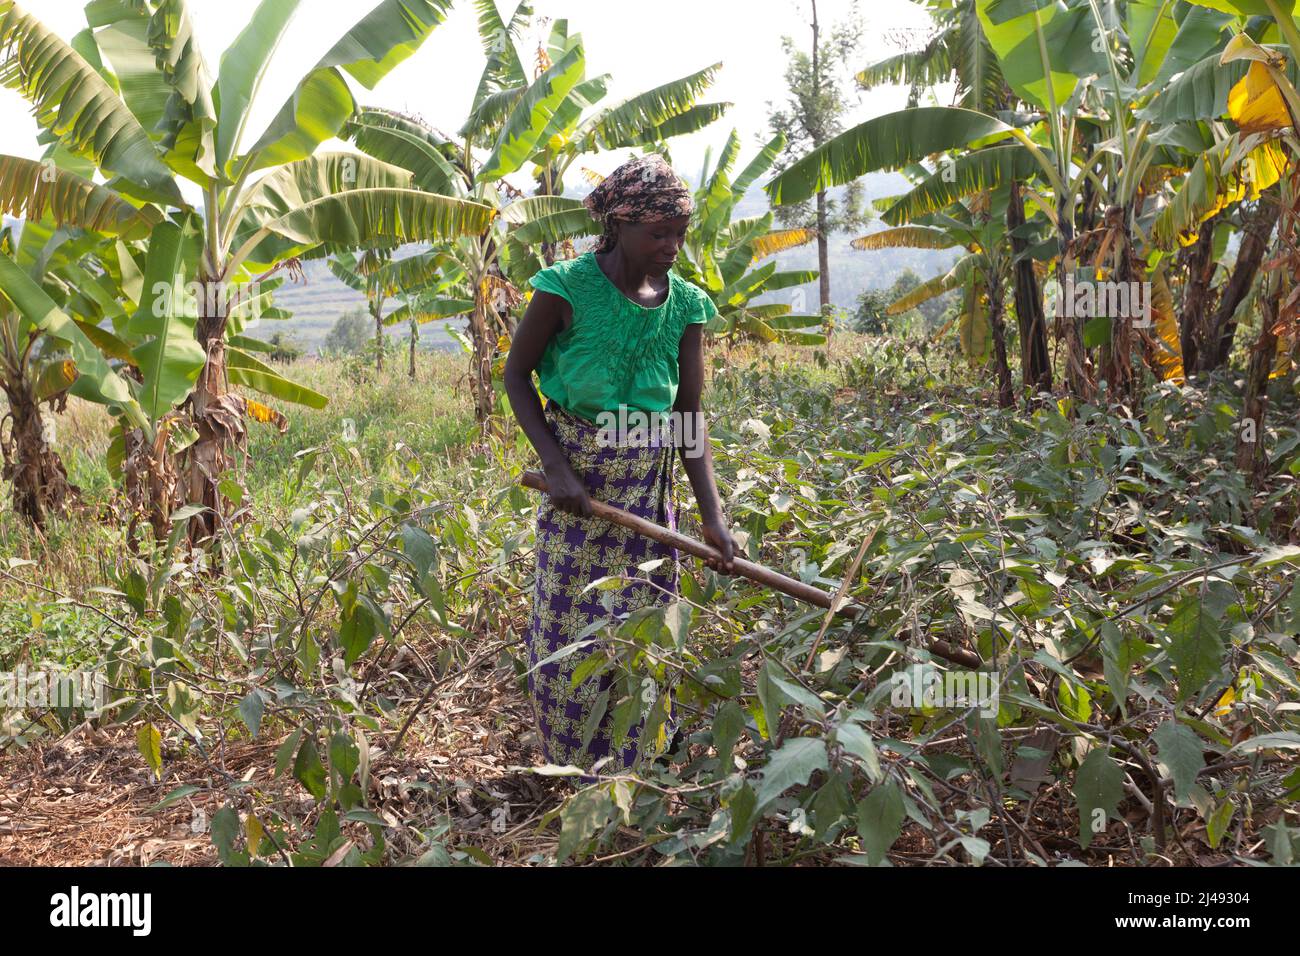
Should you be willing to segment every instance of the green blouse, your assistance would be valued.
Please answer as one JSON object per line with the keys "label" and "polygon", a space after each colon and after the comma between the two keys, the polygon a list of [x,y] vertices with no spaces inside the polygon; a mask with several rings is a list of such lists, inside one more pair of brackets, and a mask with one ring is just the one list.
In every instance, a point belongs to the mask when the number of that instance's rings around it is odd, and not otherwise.
{"label": "green blouse", "polygon": [[533,287],[565,298],[572,305],[572,324],[549,341],[537,368],[542,393],[569,412],[594,423],[602,411],[617,412],[620,404],[649,413],[670,411],[676,399],[679,381],[679,343],[686,325],[706,322],[718,312],[706,292],[669,270],[669,294],[662,306],[646,308],[627,298],[601,270],[593,252],[588,252],[574,259],[561,261],[534,274],[530,280]]}

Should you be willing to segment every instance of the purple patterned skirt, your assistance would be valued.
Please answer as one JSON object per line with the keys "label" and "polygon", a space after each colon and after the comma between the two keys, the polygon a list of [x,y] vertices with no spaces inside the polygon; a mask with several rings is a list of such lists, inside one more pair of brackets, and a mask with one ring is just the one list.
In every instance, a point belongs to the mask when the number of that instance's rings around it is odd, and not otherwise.
{"label": "purple patterned skirt", "polygon": [[[606,640],[632,610],[673,601],[678,589],[677,550],[598,518],[581,518],[559,511],[544,494],[537,514],[536,539],[537,571],[527,640],[529,655],[528,685],[546,761],[590,770],[596,761],[612,755],[596,772],[617,773],[635,769],[641,757],[661,754],[676,731],[676,715],[669,689],[658,685],[653,677],[638,675],[629,694],[629,682],[618,665],[573,685],[573,673],[595,653],[605,654]],[[565,411],[553,401],[546,402],[545,419],[574,470],[594,500],[601,500],[671,529],[676,527],[673,494],[674,447],[666,444],[660,447],[613,446],[603,441],[601,428]],[[595,580],[612,574],[636,578],[611,590],[584,589]],[[583,641],[596,641],[554,660],[542,663],[567,646]],[[640,741],[649,716],[653,730],[643,748]],[[663,562],[646,573],[636,566],[658,559]],[[598,778],[583,775],[582,783],[594,782]]]}

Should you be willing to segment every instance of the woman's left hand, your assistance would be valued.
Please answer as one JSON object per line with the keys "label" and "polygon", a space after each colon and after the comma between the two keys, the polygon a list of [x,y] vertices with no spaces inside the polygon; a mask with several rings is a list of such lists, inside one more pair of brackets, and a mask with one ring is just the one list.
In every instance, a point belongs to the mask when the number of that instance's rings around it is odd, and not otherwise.
{"label": "woman's left hand", "polygon": [[704,541],[722,553],[723,561],[711,558],[705,559],[705,564],[716,572],[728,574],[734,574],[734,558],[738,550],[739,546],[722,520],[705,523],[703,529]]}

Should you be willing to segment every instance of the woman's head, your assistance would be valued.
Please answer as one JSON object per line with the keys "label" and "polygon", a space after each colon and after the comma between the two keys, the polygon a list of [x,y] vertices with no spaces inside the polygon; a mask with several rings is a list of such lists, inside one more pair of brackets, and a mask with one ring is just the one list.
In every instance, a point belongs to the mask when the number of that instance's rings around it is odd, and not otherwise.
{"label": "woman's head", "polygon": [[603,224],[604,230],[596,249],[598,253],[606,252],[618,244],[629,261],[645,264],[650,271],[667,271],[682,243],[693,206],[690,190],[658,153],[635,157],[622,165],[602,181],[584,201],[592,216]]}

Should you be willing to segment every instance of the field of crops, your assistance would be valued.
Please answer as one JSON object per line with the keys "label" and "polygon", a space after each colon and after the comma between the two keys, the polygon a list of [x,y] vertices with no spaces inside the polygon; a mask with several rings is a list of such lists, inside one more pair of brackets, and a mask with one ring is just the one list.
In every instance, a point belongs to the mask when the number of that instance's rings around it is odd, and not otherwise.
{"label": "field of crops", "polygon": [[[488,0],[470,2],[484,59],[471,111],[450,133],[366,98],[451,15],[453,0],[379,0],[307,72],[265,129],[245,128],[262,78],[292,32],[297,0],[264,0],[218,63],[205,61],[185,0],[95,0],[81,32],[64,38],[12,0],[0,0],[0,85],[23,98],[40,129],[39,158],[0,153],[0,314],[0,862],[25,865],[448,866],[1289,866],[1300,862],[1300,137],[1300,29],[1290,0],[925,0],[926,40],[880,61],[855,62],[850,34],[813,24],[814,55],[789,52],[790,103],[758,143],[742,139],[710,96],[721,62],[615,101],[573,24]],[[724,517],[746,560],[790,578],[821,605],[685,557],[672,599],[616,614],[613,594],[655,571],[655,561],[592,580],[605,616],[553,656],[580,658],[570,687],[604,679],[582,746],[609,714],[618,741],[636,724],[658,757],[594,779],[543,758],[528,681],[538,495],[520,483],[539,460],[505,392],[538,272],[587,252],[604,227],[577,195],[602,181],[591,156],[664,152],[677,136],[722,129],[696,177],[673,270],[707,308],[704,400]],[[329,334],[342,290],[365,329],[352,354],[283,355],[265,333],[294,314],[315,346]],[[827,62],[839,56],[857,88],[904,87],[907,107],[845,125]],[[872,283],[887,249],[937,273]],[[677,461],[682,534],[708,539]],[[864,179],[889,173],[898,192],[863,200]]]}

